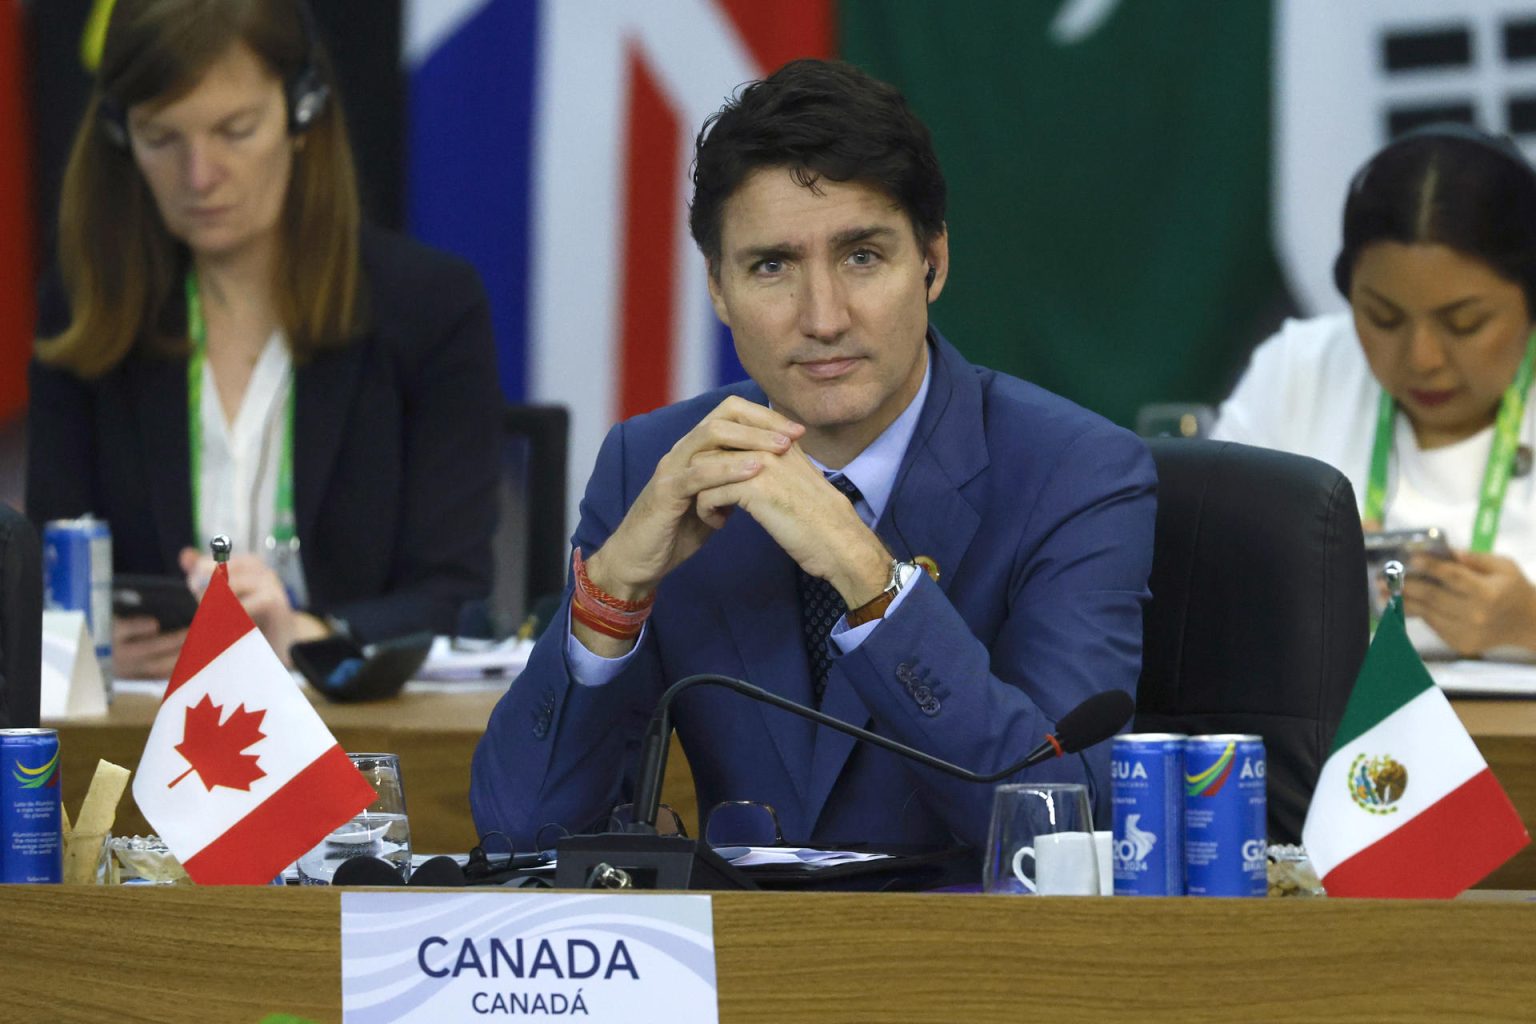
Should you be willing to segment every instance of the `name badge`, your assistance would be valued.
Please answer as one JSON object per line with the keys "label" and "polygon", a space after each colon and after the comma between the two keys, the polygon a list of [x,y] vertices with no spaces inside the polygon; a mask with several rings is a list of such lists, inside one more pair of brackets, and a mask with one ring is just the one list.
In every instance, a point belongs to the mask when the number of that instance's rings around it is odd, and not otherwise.
{"label": "name badge", "polygon": [[617,1024],[672,1024],[679,1020],[717,1022],[718,1016],[711,902],[708,895],[549,893],[498,891],[439,893],[389,891],[342,893],[342,999],[345,1024],[436,1024],[510,1017],[565,1018]]}

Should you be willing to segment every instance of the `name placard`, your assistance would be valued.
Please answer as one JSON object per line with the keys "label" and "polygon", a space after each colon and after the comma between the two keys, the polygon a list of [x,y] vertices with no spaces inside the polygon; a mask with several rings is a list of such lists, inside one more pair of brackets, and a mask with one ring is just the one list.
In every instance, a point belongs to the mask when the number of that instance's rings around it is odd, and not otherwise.
{"label": "name placard", "polygon": [[570,1019],[628,1024],[718,1020],[711,902],[707,895],[543,893],[500,890],[452,893],[392,891],[342,893],[342,1015],[346,1024],[445,1024],[501,1018]]}

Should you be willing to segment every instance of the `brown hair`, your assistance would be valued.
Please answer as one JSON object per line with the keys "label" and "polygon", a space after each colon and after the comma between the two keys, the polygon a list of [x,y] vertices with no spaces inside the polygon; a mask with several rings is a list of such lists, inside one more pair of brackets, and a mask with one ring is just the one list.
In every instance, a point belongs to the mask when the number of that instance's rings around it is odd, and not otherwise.
{"label": "brown hair", "polygon": [[281,249],[272,295],[296,361],[349,342],[363,330],[367,303],[357,244],[361,216],[353,159],[328,61],[297,0],[118,0],[109,21],[98,79],[99,87],[77,132],[63,182],[59,221],[59,261],[72,319],[62,335],[37,343],[38,358],[88,377],[102,376],[135,349],[171,357],[188,351],[180,284],[191,259],[186,246],[168,232],[130,150],[113,142],[103,126],[104,107],[120,115],[136,104],[172,100],[194,87],[208,67],[236,43],[243,43],[286,84],[295,80],[311,62],[332,91],[328,105],[304,135],[304,145],[296,150],[280,225]]}

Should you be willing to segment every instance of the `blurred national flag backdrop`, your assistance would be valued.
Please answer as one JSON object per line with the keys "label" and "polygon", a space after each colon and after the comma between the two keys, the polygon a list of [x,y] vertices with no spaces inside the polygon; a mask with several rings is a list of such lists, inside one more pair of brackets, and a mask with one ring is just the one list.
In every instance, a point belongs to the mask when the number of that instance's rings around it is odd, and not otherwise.
{"label": "blurred national flag backdrop", "polygon": [[728,338],[709,306],[704,265],[687,231],[688,174],[697,127],[737,88],[797,56],[827,56],[833,48],[830,0],[671,0],[655,3],[506,0],[414,0],[405,9],[403,43],[410,81],[407,223],[419,238],[468,257],[480,270],[492,300],[504,391],[510,399],[562,403],[572,408],[571,488],[579,494],[609,424],[742,376]]}
{"label": "blurred national flag backdrop", "polygon": [[1028,378],[1128,425],[1144,401],[1215,400],[1239,370],[1249,344],[1276,322],[1285,304],[1269,238],[1270,4],[1196,0],[1175,6],[1108,0],[989,0],[956,4],[911,0],[408,0],[401,37],[410,83],[406,224],[422,239],[472,259],[492,294],[504,392],[513,401],[561,402],[572,408],[571,487],[578,495],[609,424],[741,375],[727,336],[709,309],[703,264],[685,228],[692,143],[700,124],[739,86],[798,56],[842,56],[900,87],[931,128],[950,184],[951,278],[933,321],[973,360]]}

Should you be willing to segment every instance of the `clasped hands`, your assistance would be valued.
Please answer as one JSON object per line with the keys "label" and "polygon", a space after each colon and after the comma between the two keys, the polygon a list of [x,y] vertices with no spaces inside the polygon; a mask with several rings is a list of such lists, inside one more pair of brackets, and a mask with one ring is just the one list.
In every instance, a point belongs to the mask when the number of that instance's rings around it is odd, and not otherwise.
{"label": "clasped hands", "polygon": [[1536,651],[1536,591],[1515,562],[1505,556],[1458,551],[1450,557],[1415,556],[1404,579],[1404,611],[1406,615],[1422,617],[1458,656],[1477,657],[1496,647],[1513,645]]}
{"label": "clasped hands", "polygon": [[[326,636],[330,630],[318,617],[293,609],[286,588],[274,570],[254,554],[232,555],[227,564],[231,590],[286,666],[292,667],[288,651],[294,643]],[[114,671],[119,678],[168,679],[188,632],[184,629],[162,633],[155,618],[144,616],[118,616],[113,619]],[[201,599],[214,571],[215,560],[190,546],[179,553],[179,565],[192,592]]]}
{"label": "clasped hands", "polygon": [[[732,395],[679,440],[663,458],[619,526],[600,550],[586,559],[588,576],[595,586],[622,600],[640,600],[650,595],[665,576],[693,554],[739,510],[753,517],[805,572],[829,581],[851,609],[878,597],[887,582],[891,555],[843,494],[833,487],[799,447],[806,427],[769,408]],[[576,636],[592,651],[610,658],[628,649],[633,642],[601,637],[575,623]]]}

